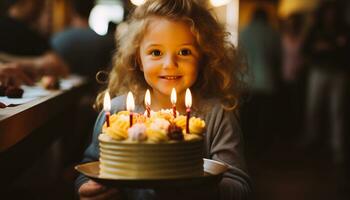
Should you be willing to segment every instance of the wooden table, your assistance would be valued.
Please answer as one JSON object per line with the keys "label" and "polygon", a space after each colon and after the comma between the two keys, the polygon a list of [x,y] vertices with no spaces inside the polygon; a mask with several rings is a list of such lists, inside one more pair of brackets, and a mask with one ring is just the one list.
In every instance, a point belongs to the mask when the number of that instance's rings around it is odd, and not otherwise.
{"label": "wooden table", "polygon": [[65,107],[69,100],[71,95],[67,94],[71,92],[57,91],[52,94],[48,96],[40,98],[24,104],[12,107],[8,107],[0,110],[0,152],[4,152],[9,148],[13,146],[29,135],[34,130],[46,123],[52,116],[56,115],[58,111]]}
{"label": "wooden table", "polygon": [[44,97],[41,97],[30,102],[17,106],[0,109],[0,175],[3,179],[0,185],[9,183],[32,163],[46,151],[48,147],[56,139],[70,133],[74,119],[77,105],[83,95],[88,91],[89,86],[86,82],[67,90],[61,90],[55,91]]}

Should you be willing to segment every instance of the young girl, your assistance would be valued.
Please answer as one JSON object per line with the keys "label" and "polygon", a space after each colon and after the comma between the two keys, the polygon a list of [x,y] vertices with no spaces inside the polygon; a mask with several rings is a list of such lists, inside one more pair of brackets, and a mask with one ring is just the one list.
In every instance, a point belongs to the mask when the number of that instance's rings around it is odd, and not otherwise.
{"label": "young girl", "polygon": [[[112,101],[112,112],[117,112],[125,109],[125,94],[130,90],[135,94],[137,103],[136,112],[141,113],[145,111],[143,100],[146,89],[150,89],[152,94],[151,109],[156,110],[164,108],[171,108],[170,96],[172,88],[176,88],[178,97],[177,106],[180,113],[185,113],[184,97],[186,88],[191,88],[194,98],[194,114],[206,120],[205,149],[205,157],[223,162],[229,166],[229,170],[225,173],[219,186],[219,190],[221,199],[246,199],[250,190],[249,178],[246,174],[242,149],[243,140],[236,114],[240,89],[242,85],[240,77],[243,70],[237,59],[234,47],[228,40],[226,33],[206,8],[191,0],[179,0],[175,1],[161,0],[148,0],[145,4],[137,8],[127,23],[128,30],[117,34],[119,48],[115,58],[115,65],[111,73],[108,89],[111,94],[117,96]],[[81,174],[75,182],[81,198],[90,198],[120,196],[122,192],[115,189],[109,189],[90,180]],[[95,161],[99,158],[98,136],[104,121],[104,116],[101,112],[95,124],[92,142],[86,151],[83,162]],[[148,191],[148,196],[142,196],[143,199],[152,196],[158,197],[156,192]],[[97,104],[101,104],[101,98],[97,98]],[[100,97],[105,94],[101,92]]]}

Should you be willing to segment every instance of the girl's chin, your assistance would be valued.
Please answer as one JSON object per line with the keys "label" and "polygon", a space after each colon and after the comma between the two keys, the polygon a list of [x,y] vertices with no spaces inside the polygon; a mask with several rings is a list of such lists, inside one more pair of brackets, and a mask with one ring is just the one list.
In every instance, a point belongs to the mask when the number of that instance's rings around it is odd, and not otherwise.
{"label": "girl's chin", "polygon": [[[161,88],[163,89],[155,90],[153,91],[164,96],[169,96],[170,98],[171,94],[173,88]],[[180,93],[184,93],[186,91],[181,89],[181,90],[174,88],[176,89],[177,97],[178,95],[179,97]]]}

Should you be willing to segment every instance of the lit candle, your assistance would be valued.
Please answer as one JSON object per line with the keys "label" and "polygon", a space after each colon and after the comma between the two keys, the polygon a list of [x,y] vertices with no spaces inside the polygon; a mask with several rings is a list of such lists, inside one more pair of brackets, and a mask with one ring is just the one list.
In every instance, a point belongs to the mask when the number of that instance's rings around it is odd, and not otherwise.
{"label": "lit candle", "polygon": [[191,109],[190,109],[192,105],[192,98],[191,93],[189,89],[187,89],[186,92],[185,97],[186,113],[187,114],[186,121],[186,133],[189,133],[189,122]]}
{"label": "lit candle", "polygon": [[135,104],[133,96],[131,92],[128,92],[126,105],[127,109],[130,113],[130,127],[132,127],[133,123],[133,111],[135,107]]}
{"label": "lit candle", "polygon": [[150,116],[150,108],[151,102],[150,91],[147,89],[145,96],[145,103],[147,114],[148,119]]}
{"label": "lit candle", "polygon": [[110,113],[111,103],[110,96],[108,91],[106,91],[104,97],[104,99],[103,108],[105,112],[106,120],[107,127],[111,126],[110,125],[110,119],[109,121]]}
{"label": "lit candle", "polygon": [[176,117],[176,100],[177,102],[176,92],[175,88],[173,88],[171,94],[171,102],[173,106],[172,110],[173,108],[173,115],[175,119]]}

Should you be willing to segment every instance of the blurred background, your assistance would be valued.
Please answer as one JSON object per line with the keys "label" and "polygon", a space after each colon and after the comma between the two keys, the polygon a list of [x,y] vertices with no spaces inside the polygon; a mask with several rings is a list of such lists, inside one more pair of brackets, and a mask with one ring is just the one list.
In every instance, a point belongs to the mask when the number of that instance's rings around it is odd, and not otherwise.
{"label": "blurred background", "polygon": [[[213,8],[214,13],[230,33],[231,40],[235,44],[248,67],[249,76],[244,77],[248,83],[240,110],[242,127],[245,138],[245,152],[248,169],[254,184],[252,199],[260,200],[346,199],[350,199],[349,150],[349,105],[349,82],[350,70],[349,59],[350,53],[349,45],[350,2],[346,0],[199,0]],[[95,74],[99,71],[109,69],[112,55],[115,50],[114,36],[117,29],[123,31],[123,22],[131,9],[145,1],[141,0],[16,0],[0,0],[0,18],[9,17],[8,11],[18,2],[28,2],[17,6],[17,12],[24,13],[28,10],[35,10],[31,14],[23,17],[30,28],[40,35],[41,39],[49,44],[48,48],[58,54],[70,67],[73,73],[89,77],[94,83],[91,92],[83,103],[82,110],[88,117],[78,130],[81,134],[75,137],[82,139],[70,149],[60,165],[49,162],[48,167],[56,166],[55,174],[38,175],[35,165],[14,181],[12,189],[28,199],[74,199],[73,181],[76,175],[73,167],[79,160],[88,140],[96,114],[91,107],[96,93],[102,85],[95,82]],[[0,53],[25,54],[6,50],[4,40],[0,45]],[[10,44],[17,50],[22,49],[24,44],[19,42]],[[0,35],[8,33],[6,27],[0,23]],[[42,166],[42,161],[38,161],[37,166]]]}

